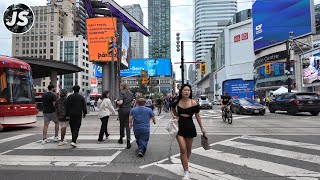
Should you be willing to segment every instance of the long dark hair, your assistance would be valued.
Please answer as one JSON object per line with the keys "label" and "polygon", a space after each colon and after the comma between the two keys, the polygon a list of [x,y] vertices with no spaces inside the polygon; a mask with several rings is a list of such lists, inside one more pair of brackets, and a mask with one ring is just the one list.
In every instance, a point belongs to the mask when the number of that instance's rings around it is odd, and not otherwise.
{"label": "long dark hair", "polygon": [[190,91],[190,93],[189,98],[192,99],[192,90],[191,85],[187,84],[183,84],[179,91],[179,92],[178,98],[173,104],[174,109],[178,104],[179,102],[182,98],[182,91],[185,87],[189,87]]}
{"label": "long dark hair", "polygon": [[108,98],[109,91],[107,90],[105,92],[104,90],[101,96],[100,99]]}

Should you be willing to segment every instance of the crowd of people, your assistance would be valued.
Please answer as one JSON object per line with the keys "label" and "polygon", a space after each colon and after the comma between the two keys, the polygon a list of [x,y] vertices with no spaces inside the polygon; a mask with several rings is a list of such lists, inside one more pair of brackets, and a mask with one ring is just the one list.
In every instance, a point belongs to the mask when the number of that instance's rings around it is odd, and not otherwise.
{"label": "crowd of people", "polygon": [[[157,121],[154,112],[154,107],[158,108],[156,109],[159,117],[162,111],[170,112],[173,118],[178,119],[179,129],[176,137],[180,150],[180,157],[184,171],[184,175],[183,179],[190,179],[189,174],[189,166],[188,164],[190,159],[193,140],[197,135],[196,129],[192,118],[194,114],[204,136],[206,132],[203,127],[200,115],[200,108],[197,102],[192,99],[192,93],[191,86],[186,84],[182,86],[178,86],[179,93],[172,96],[163,96],[159,97],[155,100],[148,96],[135,98],[126,84],[121,84],[120,89],[120,94],[114,105],[119,109],[116,111],[109,97],[111,92],[104,91],[96,104],[99,111],[98,116],[101,121],[100,133],[97,136],[97,143],[102,143],[109,137],[108,128],[108,122],[111,115],[117,115],[120,123],[119,128],[119,138],[118,143],[123,145],[123,138],[126,137],[127,150],[131,148],[131,129],[133,129],[134,134],[138,148],[138,156],[143,157],[146,153],[150,136],[150,120],[156,125]],[[58,146],[62,146],[68,144],[65,138],[68,126],[70,126],[72,140],[70,145],[74,148],[78,147],[77,140],[81,126],[82,118],[86,118],[87,110],[87,104],[84,97],[79,94],[80,87],[76,85],[73,88],[74,93],[68,96],[65,89],[60,90],[59,98],[56,97],[54,85],[48,85],[48,92],[43,95],[43,107],[44,120],[42,145],[50,142],[47,138],[47,132],[50,122],[53,121],[55,125],[55,132],[54,141],[59,142]],[[94,109],[94,102],[90,102],[90,108]],[[59,124],[61,128],[61,134],[59,139]]]}

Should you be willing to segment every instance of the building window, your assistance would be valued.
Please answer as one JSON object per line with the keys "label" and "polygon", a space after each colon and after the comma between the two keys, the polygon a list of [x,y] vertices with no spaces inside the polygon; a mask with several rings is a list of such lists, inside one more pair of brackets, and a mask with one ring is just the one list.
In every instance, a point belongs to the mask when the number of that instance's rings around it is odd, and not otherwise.
{"label": "building window", "polygon": [[50,49],[50,53],[53,53],[53,49]]}
{"label": "building window", "polygon": [[50,42],[50,47],[53,47],[53,42]]}
{"label": "building window", "polygon": [[44,81],[42,86],[45,86],[45,82]]}

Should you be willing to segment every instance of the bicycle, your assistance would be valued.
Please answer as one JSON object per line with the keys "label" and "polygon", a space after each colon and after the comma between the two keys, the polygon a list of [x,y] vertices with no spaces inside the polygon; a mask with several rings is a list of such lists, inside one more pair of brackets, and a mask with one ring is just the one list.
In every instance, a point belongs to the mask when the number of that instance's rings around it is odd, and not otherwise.
{"label": "bicycle", "polygon": [[226,105],[223,111],[223,115],[222,116],[223,122],[226,122],[226,119],[228,119],[228,123],[231,124],[232,124],[233,116],[232,118],[232,113],[230,107],[232,105],[229,104],[227,105]]}

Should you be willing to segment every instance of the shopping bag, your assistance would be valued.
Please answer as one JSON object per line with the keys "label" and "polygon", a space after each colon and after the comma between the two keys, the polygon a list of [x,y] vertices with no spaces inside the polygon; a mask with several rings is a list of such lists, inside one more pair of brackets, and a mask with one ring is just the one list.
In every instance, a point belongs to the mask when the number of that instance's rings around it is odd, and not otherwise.
{"label": "shopping bag", "polygon": [[209,150],[210,149],[210,145],[209,144],[207,135],[201,135],[201,145],[205,150]]}
{"label": "shopping bag", "polygon": [[172,118],[168,123],[165,129],[166,129],[173,138],[175,138],[178,132],[179,127],[178,124],[178,119],[176,119]]}

